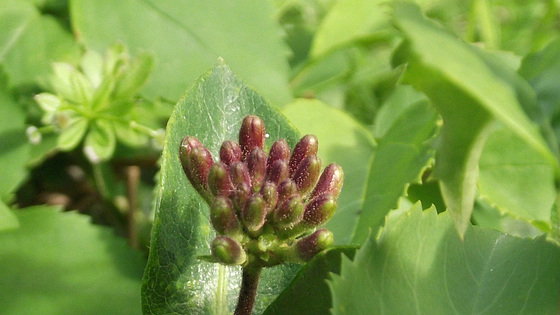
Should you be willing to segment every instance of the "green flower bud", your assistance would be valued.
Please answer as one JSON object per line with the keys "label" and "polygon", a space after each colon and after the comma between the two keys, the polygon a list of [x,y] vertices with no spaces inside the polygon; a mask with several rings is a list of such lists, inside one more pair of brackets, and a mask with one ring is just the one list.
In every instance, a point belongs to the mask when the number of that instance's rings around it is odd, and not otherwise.
{"label": "green flower bud", "polygon": [[266,181],[269,182],[273,183],[277,185],[286,179],[289,175],[289,171],[288,166],[286,162],[282,160],[275,160],[267,169],[267,174]]}
{"label": "green flower bud", "polygon": [[223,163],[216,163],[212,165],[209,173],[208,182],[210,190],[214,196],[223,196],[228,197],[233,191],[233,187],[230,179],[228,170],[227,166]]}
{"label": "green flower bud", "polygon": [[277,204],[281,205],[282,204],[287,200],[298,193],[296,184],[293,180],[288,178],[280,183],[280,185],[278,185],[278,199]]}
{"label": "green flower bud", "polygon": [[285,163],[289,163],[290,155],[290,148],[286,140],[287,139],[280,139],[276,141],[275,141],[271,147],[267,163],[268,166],[272,165],[273,162],[277,160],[283,160],[287,162]]}
{"label": "green flower bud", "polygon": [[303,196],[307,194],[315,185],[320,174],[321,170],[321,160],[316,156],[308,156],[302,161],[293,176],[293,179],[296,184],[299,193]]}
{"label": "green flower bud", "polygon": [[229,166],[230,165],[236,162],[241,162],[242,152],[240,145],[237,142],[233,141],[224,141],[220,149],[219,153],[221,162]]}
{"label": "green flower bud", "polygon": [[210,216],[211,222],[214,228],[219,234],[232,236],[240,232],[240,224],[230,199],[221,196],[217,196],[214,200],[210,208]]}
{"label": "green flower bud", "polygon": [[254,115],[250,115],[245,117],[242,123],[239,134],[239,143],[241,147],[244,159],[248,156],[252,149],[256,147],[260,148],[264,148],[265,138],[265,128],[263,120],[259,117]]}
{"label": "green flower bud", "polygon": [[333,215],[337,207],[337,203],[333,196],[329,194],[325,194],[317,197],[311,200],[307,205],[304,214],[302,223],[309,227],[316,227],[321,225],[327,222]]}
{"label": "green flower bud", "polygon": [[251,189],[248,184],[244,183],[239,183],[241,184],[238,184],[235,191],[233,195],[233,205],[237,212],[240,213],[243,209],[247,201],[251,195]]}
{"label": "green flower bud", "polygon": [[242,212],[242,220],[244,225],[246,229],[252,236],[256,236],[262,228],[266,220],[266,215],[267,213],[264,200],[260,195],[253,195],[248,199]]}
{"label": "green flower bud", "polygon": [[213,241],[211,246],[212,256],[216,258],[216,260],[223,264],[228,265],[242,265],[247,260],[247,256],[243,248],[240,243],[233,239],[229,237],[225,236],[217,236]]}
{"label": "green flower bud", "polygon": [[195,189],[204,197],[208,200],[209,196],[208,185],[208,176],[213,162],[211,154],[195,137],[187,136],[182,141],[180,147],[180,160],[185,174]]}
{"label": "green flower bud", "polygon": [[247,167],[245,163],[239,162],[234,162],[230,167],[230,175],[231,181],[234,186],[236,186],[244,182],[247,186],[251,187],[251,182],[249,172]]}
{"label": "green flower bud", "polygon": [[283,203],[274,211],[273,216],[273,220],[275,228],[279,230],[289,230],[296,226],[302,219],[304,214],[305,208],[303,201],[300,197],[296,195],[287,200]]}
{"label": "green flower bud", "polygon": [[278,198],[278,193],[276,185],[270,182],[265,182],[261,190],[261,194],[265,203],[265,206],[267,210],[267,213],[271,213],[273,211],[276,206]]}
{"label": "green flower bud", "polygon": [[267,158],[266,154],[262,149],[258,148],[253,148],[248,157],[247,158],[247,164],[252,186],[254,192],[260,190],[265,178],[267,169],[266,166]]}
{"label": "green flower bud", "polygon": [[326,167],[318,181],[312,193],[310,198],[312,199],[319,196],[323,194],[328,194],[332,195],[334,199],[337,199],[342,189],[344,176],[342,168],[340,165],[333,163]]}
{"label": "green flower bud", "polygon": [[305,261],[308,261],[314,256],[318,253],[332,246],[334,242],[334,240],[332,232],[326,229],[322,228],[307,236],[299,240],[295,243],[295,247],[300,258]]}
{"label": "green flower bud", "polygon": [[316,155],[318,150],[318,140],[315,135],[308,134],[300,139],[300,140],[296,145],[294,149],[289,163],[290,175],[294,174],[302,161],[307,157],[312,155]]}

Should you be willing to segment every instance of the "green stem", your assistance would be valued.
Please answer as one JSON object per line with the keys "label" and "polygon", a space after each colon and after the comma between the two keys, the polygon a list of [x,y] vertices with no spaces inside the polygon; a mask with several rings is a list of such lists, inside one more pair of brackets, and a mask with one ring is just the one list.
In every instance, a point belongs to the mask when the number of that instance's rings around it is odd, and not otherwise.
{"label": "green stem", "polygon": [[237,306],[235,310],[234,315],[250,315],[253,309],[255,301],[262,268],[261,266],[256,267],[254,266],[248,266],[243,269],[242,278],[242,282]]}

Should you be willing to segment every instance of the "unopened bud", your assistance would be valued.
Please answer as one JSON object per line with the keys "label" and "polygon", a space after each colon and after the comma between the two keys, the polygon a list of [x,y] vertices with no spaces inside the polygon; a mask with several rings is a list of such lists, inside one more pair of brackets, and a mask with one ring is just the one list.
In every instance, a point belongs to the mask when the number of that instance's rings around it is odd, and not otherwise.
{"label": "unopened bud", "polygon": [[283,160],[287,162],[285,163],[289,163],[290,155],[290,148],[286,140],[287,139],[280,139],[276,141],[275,141],[271,147],[268,158],[267,165],[271,165],[274,161],[279,160]]}
{"label": "unopened bud", "polygon": [[254,115],[250,115],[245,117],[242,123],[239,134],[239,143],[243,152],[243,156],[245,159],[254,147],[264,148],[265,138],[265,126],[263,120],[259,117]]}
{"label": "unopened bud", "polygon": [[297,187],[294,181],[293,180],[289,178],[283,181],[282,181],[278,187],[278,199],[277,204],[281,205],[282,204],[287,200],[297,194]]}
{"label": "unopened bud", "polygon": [[212,256],[216,258],[220,263],[227,265],[240,265],[246,262],[247,257],[245,252],[241,244],[232,238],[225,236],[217,236],[213,241],[211,246]]}
{"label": "unopened bud", "polygon": [[239,184],[238,184],[233,195],[233,204],[235,209],[240,213],[244,207],[247,201],[251,195],[251,188],[245,183],[241,183]]}
{"label": "unopened bud", "polygon": [[250,177],[249,172],[245,163],[239,162],[234,162],[230,167],[230,175],[231,181],[234,186],[236,186],[242,183],[244,183],[248,186],[250,187],[251,185]]}
{"label": "unopened bud", "polygon": [[277,185],[286,179],[289,175],[289,171],[288,166],[286,162],[282,160],[275,160],[267,169],[267,174],[266,181],[271,182]]}
{"label": "unopened bud", "polygon": [[219,234],[226,235],[234,235],[240,231],[240,224],[234,209],[231,201],[227,198],[221,196],[217,196],[214,200],[210,208],[210,216],[211,222],[214,228]]}
{"label": "unopened bud", "polygon": [[265,206],[267,210],[267,214],[274,210],[276,206],[278,198],[278,193],[276,185],[270,182],[265,182],[261,190],[261,194],[265,203]]}
{"label": "unopened bud", "polygon": [[302,161],[296,171],[293,175],[293,179],[296,184],[298,191],[302,196],[307,194],[315,185],[320,174],[321,170],[321,160],[316,156],[308,156]]}
{"label": "unopened bud", "polygon": [[210,169],[213,164],[211,153],[201,144],[197,138],[188,136],[182,140],[180,147],[180,158],[183,169],[187,177],[195,189],[206,198],[208,198],[208,176]]}
{"label": "unopened bud", "polygon": [[267,167],[266,169],[267,158],[266,154],[262,149],[258,148],[253,148],[247,158],[247,164],[251,180],[251,184],[254,191],[260,190],[265,178]]}
{"label": "unopened bud", "polygon": [[295,173],[300,164],[305,158],[309,156],[316,155],[318,150],[318,140],[315,135],[308,134],[301,138],[299,142],[296,145],[294,149],[289,163],[290,173],[292,175]]}
{"label": "unopened bud", "polygon": [[306,226],[313,227],[319,226],[327,222],[333,215],[337,207],[336,199],[334,199],[332,195],[328,194],[324,194],[313,199],[307,204],[304,214],[302,224],[303,222]]}
{"label": "unopened bud", "polygon": [[303,261],[308,261],[314,256],[318,253],[332,246],[334,242],[334,240],[332,232],[326,229],[322,228],[307,236],[297,241],[295,245],[299,256]]}
{"label": "unopened bud", "polygon": [[331,194],[335,200],[337,199],[342,189],[344,176],[342,168],[340,165],[333,163],[326,167],[318,181],[311,195],[311,199],[324,194]]}
{"label": "unopened bud", "polygon": [[282,230],[291,229],[302,220],[305,210],[305,206],[302,200],[299,196],[295,196],[287,200],[277,208],[273,214],[274,225],[277,229]]}
{"label": "unopened bud", "polygon": [[262,197],[258,195],[254,195],[249,198],[243,210],[242,215],[243,224],[249,233],[253,234],[253,236],[257,234],[263,226],[265,222],[267,212],[265,207],[265,203]]}
{"label": "unopened bud", "polygon": [[212,165],[209,173],[208,182],[210,190],[214,196],[222,196],[229,197],[233,191],[233,187],[229,175],[228,167],[223,163],[216,163]]}
{"label": "unopened bud", "polygon": [[241,161],[242,153],[240,145],[237,142],[233,141],[225,141],[222,145],[219,153],[221,162],[229,166],[230,165],[236,162],[240,162]]}

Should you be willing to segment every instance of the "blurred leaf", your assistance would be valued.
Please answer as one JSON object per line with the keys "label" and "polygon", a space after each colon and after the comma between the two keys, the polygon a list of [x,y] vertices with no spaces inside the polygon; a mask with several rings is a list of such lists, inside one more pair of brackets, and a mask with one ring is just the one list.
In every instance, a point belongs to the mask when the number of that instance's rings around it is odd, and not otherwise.
{"label": "blurred leaf", "polygon": [[374,0],[343,0],[337,2],[330,10],[324,19],[316,33],[311,50],[311,55],[314,57],[321,55],[336,47],[362,39],[370,39],[375,36],[380,37],[386,36],[392,28],[389,22],[391,6],[386,1]]}
{"label": "blurred leaf", "polygon": [[390,210],[396,208],[399,197],[403,195],[410,183],[419,181],[423,171],[429,164],[433,157],[432,141],[437,130],[437,124],[438,116],[425,97],[408,86],[400,86],[384,105],[386,111],[391,111],[395,112],[393,119],[388,114],[380,116],[380,120],[386,117],[392,120],[391,126],[387,130],[382,138],[378,138],[378,146],[370,166],[362,209],[357,225],[353,233],[352,243],[362,244],[372,230],[377,230],[383,223],[384,218]]}
{"label": "blurred leaf", "polygon": [[437,215],[434,209],[423,211],[417,203],[412,209],[402,215],[388,221],[378,240],[370,237],[357,253],[353,262],[343,258],[340,276],[335,274],[329,283],[333,297],[333,314],[536,314],[557,314],[560,276],[560,249],[543,238],[533,239],[521,239],[488,229],[469,226],[462,240],[457,234],[448,212]]}
{"label": "blurred leaf", "polygon": [[19,210],[15,212],[20,222],[20,229],[0,232],[0,260],[2,264],[0,271],[0,288],[2,292],[0,299],[2,314],[140,314],[139,291],[141,275],[145,262],[141,255],[128,247],[123,239],[118,238],[107,228],[91,225],[86,217],[72,212],[62,213],[47,205]]}
{"label": "blurred leaf", "polygon": [[315,314],[319,315],[328,314],[332,304],[332,300],[326,280],[330,278],[330,273],[340,273],[341,260],[343,255],[352,259],[357,249],[358,248],[346,246],[333,248],[318,254],[310,261],[305,265],[300,270],[289,286],[266,310],[264,314],[269,315],[277,314],[281,315],[286,314],[301,314],[310,315]]}
{"label": "blurred leaf", "polygon": [[419,8],[415,5],[403,2],[395,3],[395,14],[396,24],[406,38],[406,43],[396,59],[407,56],[409,64],[407,71],[408,80],[428,95],[442,116],[444,121],[440,143],[436,155],[435,177],[439,179],[445,201],[461,235],[465,232],[470,220],[475,194],[478,175],[478,162],[485,140],[491,129],[491,122],[496,118],[525,141],[558,170],[558,164],[534,126],[523,112],[512,90],[470,47],[422,16]]}
{"label": "blurred leaf", "polygon": [[7,89],[7,79],[4,74],[3,70],[0,66],[0,166],[0,197],[0,201],[19,186],[27,176],[26,162],[30,156],[31,145],[26,135],[25,114],[22,107],[13,100],[12,96]]}
{"label": "blurred leaf", "polygon": [[101,51],[116,41],[122,41],[134,54],[141,49],[155,54],[154,70],[144,90],[146,96],[152,99],[163,97],[173,101],[178,100],[185,88],[201,73],[214,64],[215,60],[220,56],[228,60],[234,70],[260,91],[278,107],[290,101],[290,94],[287,84],[288,78],[287,48],[282,40],[280,28],[272,20],[273,8],[269,1],[244,1],[227,2],[215,0],[207,1],[186,1],[178,0],[152,1],[127,0],[115,2],[72,0],[71,5],[72,24],[81,41],[91,48]]}
{"label": "blurred leaf", "polygon": [[554,181],[554,170],[545,159],[518,137],[509,129],[502,128],[490,135],[483,150],[479,164],[480,172],[478,186],[480,195],[484,196],[502,212],[530,221],[550,222],[551,209],[556,197],[556,191]]}
{"label": "blurred leaf", "polygon": [[[241,281],[241,267],[227,267],[199,260],[197,256],[210,254],[209,244],[215,236],[209,220],[208,207],[188,181],[182,170],[178,154],[180,141],[187,135],[195,136],[217,157],[221,142],[238,138],[238,132],[242,119],[249,114],[258,115],[264,120],[268,133],[267,146],[271,145],[274,140],[284,137],[292,147],[299,139],[299,135],[282,115],[275,111],[263,98],[237,78],[225,64],[220,63],[195,82],[178,104],[168,123],[161,165],[160,181],[156,199],[156,216],[154,221],[149,262],[143,279],[142,300],[144,312],[148,314],[174,313],[191,314],[212,314],[234,310]],[[264,269],[258,293],[256,312],[262,312],[268,305],[288,284],[298,266],[283,266]]]}
{"label": "blurred leaf", "polygon": [[13,212],[4,202],[0,200],[0,232],[7,230],[15,229],[19,227],[19,221]]}
{"label": "blurred leaf", "polygon": [[71,62],[76,61],[79,56],[79,48],[73,39],[71,34],[63,29],[53,17],[47,15],[43,15],[29,2],[17,0],[0,0],[0,38],[0,63],[4,64],[12,85],[39,83],[44,84],[47,75],[51,73],[51,62],[56,61],[66,61]]}
{"label": "blurred leaf", "polygon": [[318,154],[325,166],[333,162],[340,164],[344,172],[344,186],[338,202],[338,208],[332,219],[327,223],[326,227],[333,232],[336,244],[348,244],[351,239],[351,233],[356,225],[362,202],[368,167],[373,152],[374,142],[368,131],[355,122],[350,116],[317,100],[299,99],[283,109],[282,113],[287,116],[290,121],[294,123],[303,134],[315,134],[319,140],[319,149]]}
{"label": "blurred leaf", "polygon": [[57,146],[62,150],[68,151],[73,149],[80,143],[88,129],[89,121],[83,117],[77,117],[72,119],[70,126],[62,130],[57,140]]}
{"label": "blurred leaf", "polygon": [[150,54],[142,53],[132,60],[129,67],[123,77],[117,82],[117,86],[115,87],[114,96],[115,99],[122,98],[130,98],[145,84],[148,79],[153,67],[153,58]]}
{"label": "blurred leaf", "polygon": [[98,119],[90,124],[89,130],[84,142],[84,147],[91,147],[97,156],[101,160],[106,160],[110,158],[113,154],[115,149],[116,143],[116,139],[115,132],[113,128],[113,124],[107,120]]}

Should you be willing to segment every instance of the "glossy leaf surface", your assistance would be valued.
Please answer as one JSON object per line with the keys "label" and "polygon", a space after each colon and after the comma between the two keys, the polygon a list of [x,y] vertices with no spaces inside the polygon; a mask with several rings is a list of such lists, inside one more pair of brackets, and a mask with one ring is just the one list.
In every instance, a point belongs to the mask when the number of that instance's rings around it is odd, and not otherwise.
{"label": "glossy leaf surface", "polygon": [[[187,135],[195,136],[207,147],[216,159],[223,140],[237,140],[239,128],[244,117],[250,114],[258,115],[264,120],[268,136],[266,144],[267,150],[275,139],[285,137],[292,148],[299,139],[299,135],[282,115],[275,111],[263,98],[237,78],[225,64],[221,62],[192,85],[178,104],[168,123],[161,165],[160,181],[156,199],[156,215],[153,229],[149,262],[144,276],[142,298],[144,312],[150,314],[170,313],[199,314],[225,314],[235,308],[241,279],[241,267],[226,267],[198,260],[198,256],[210,254],[210,244],[214,236],[210,221],[208,207],[190,184],[183,172],[178,155],[180,141]],[[288,284],[298,266],[282,266],[264,269],[258,293],[256,309],[257,313],[262,312],[266,307]]]}

